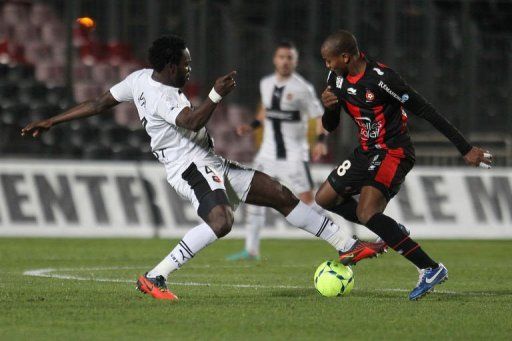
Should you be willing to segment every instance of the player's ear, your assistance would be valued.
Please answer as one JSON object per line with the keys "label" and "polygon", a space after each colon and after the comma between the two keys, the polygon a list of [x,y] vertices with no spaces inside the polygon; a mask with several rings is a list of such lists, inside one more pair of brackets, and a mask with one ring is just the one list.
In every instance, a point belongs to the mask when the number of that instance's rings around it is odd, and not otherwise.
{"label": "player's ear", "polygon": [[167,66],[171,75],[174,76],[176,75],[178,67],[176,64],[169,63],[168,65],[167,63]]}
{"label": "player's ear", "polygon": [[342,56],[341,54],[344,63],[347,64],[349,63],[351,58],[350,54],[346,53],[342,53]]}

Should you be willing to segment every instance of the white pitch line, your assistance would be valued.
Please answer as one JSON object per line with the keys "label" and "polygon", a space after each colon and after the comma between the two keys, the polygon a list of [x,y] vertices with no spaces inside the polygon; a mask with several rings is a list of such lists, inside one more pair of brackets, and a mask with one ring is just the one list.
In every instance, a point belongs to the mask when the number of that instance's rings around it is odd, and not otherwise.
{"label": "white pitch line", "polygon": [[[38,269],[25,271],[23,275],[27,276],[38,277],[53,278],[69,280],[86,281],[108,282],[123,283],[134,283],[134,280],[113,279],[109,278],[89,277],[85,277],[51,273],[57,271],[66,271],[62,269],[56,269],[49,268],[45,269]],[[213,286],[224,287],[243,288],[266,289],[309,289],[309,287],[294,286],[288,285],[273,285],[273,286],[253,284],[218,284],[195,282],[167,282],[171,285],[190,286],[206,286],[208,287]]]}
{"label": "white pitch line", "polygon": [[[26,276],[38,277],[62,279],[66,280],[89,281],[119,283],[134,283],[134,280],[94,277],[87,277],[63,274],[57,274],[53,272],[80,271],[99,271],[114,270],[135,269],[139,269],[144,267],[94,267],[90,268],[64,268],[58,269],[48,268],[29,270],[22,273]],[[285,285],[270,285],[248,284],[233,284],[215,283],[193,282],[167,282],[171,285],[184,286],[226,287],[235,288],[270,289],[311,289],[312,287]],[[397,288],[372,289],[372,290],[386,292],[409,292],[409,289]],[[438,293],[456,295],[465,294],[462,292],[448,291],[442,290],[434,290]],[[480,293],[481,296],[493,296],[493,293]]]}
{"label": "white pitch line", "polygon": [[[98,267],[84,267],[66,268],[52,269],[55,271],[77,272],[78,271],[99,271],[122,270],[137,270],[146,269],[150,266],[144,265],[138,266],[120,266]],[[244,264],[237,265],[233,264],[234,265],[191,265],[187,266],[187,269],[207,269],[212,268],[216,269],[221,268],[231,269],[240,268],[255,268],[259,267],[255,264],[254,265]],[[275,268],[309,268],[314,269],[314,266],[306,265],[300,265],[294,264],[286,265],[280,264],[282,265],[265,265],[266,267]]]}

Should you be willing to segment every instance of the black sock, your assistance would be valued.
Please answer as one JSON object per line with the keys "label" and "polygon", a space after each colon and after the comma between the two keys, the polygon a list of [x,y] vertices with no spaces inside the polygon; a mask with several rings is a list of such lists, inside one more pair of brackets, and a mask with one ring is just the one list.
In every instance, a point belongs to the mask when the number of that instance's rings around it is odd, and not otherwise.
{"label": "black sock", "polygon": [[352,197],[351,197],[347,199],[342,203],[329,209],[328,210],[343,217],[345,219],[349,221],[354,223],[361,224],[358,219],[356,213],[357,206],[358,204],[356,200]]}
{"label": "black sock", "polygon": [[431,268],[435,268],[439,265],[434,261],[421,249],[420,245],[410,238],[404,229],[400,228],[399,224],[391,218],[381,213],[377,213],[367,222],[366,226],[384,240],[389,246],[402,255],[414,264],[420,269]]}

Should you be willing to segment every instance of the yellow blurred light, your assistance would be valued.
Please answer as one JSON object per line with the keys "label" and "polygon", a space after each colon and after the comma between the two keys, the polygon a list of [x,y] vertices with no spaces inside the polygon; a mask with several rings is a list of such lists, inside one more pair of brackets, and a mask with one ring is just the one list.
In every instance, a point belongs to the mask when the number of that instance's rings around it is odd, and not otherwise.
{"label": "yellow blurred light", "polygon": [[91,28],[95,26],[95,22],[92,18],[88,17],[81,17],[76,20],[81,26],[82,26],[86,28]]}

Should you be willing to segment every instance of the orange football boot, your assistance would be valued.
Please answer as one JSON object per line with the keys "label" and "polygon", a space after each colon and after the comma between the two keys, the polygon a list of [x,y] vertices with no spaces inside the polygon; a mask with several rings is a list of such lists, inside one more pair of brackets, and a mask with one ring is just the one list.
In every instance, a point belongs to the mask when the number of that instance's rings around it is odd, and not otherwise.
{"label": "orange football boot", "polygon": [[168,300],[175,301],[179,298],[167,288],[166,282],[164,277],[160,275],[155,278],[148,278],[146,273],[145,275],[138,278],[136,288],[143,293],[151,295],[154,298],[160,300]]}
{"label": "orange football boot", "polygon": [[349,265],[354,265],[363,259],[376,257],[380,254],[387,251],[387,246],[385,242],[381,241],[371,242],[367,242],[357,239],[354,245],[348,250],[343,252],[339,250],[339,259],[342,264],[346,266]]}

